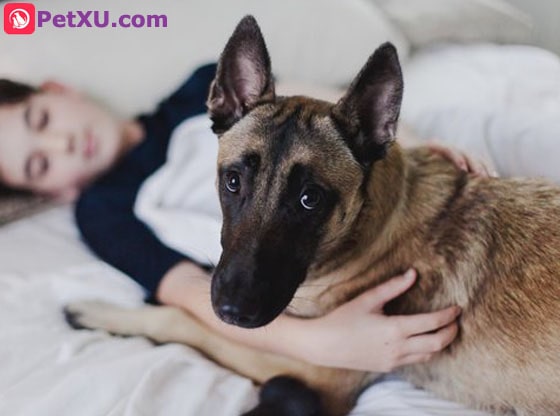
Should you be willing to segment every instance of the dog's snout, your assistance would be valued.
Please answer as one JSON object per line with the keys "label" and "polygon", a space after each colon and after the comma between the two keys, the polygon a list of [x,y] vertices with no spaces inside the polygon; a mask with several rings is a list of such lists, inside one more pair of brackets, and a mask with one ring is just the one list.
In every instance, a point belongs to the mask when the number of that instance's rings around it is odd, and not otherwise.
{"label": "dog's snout", "polygon": [[[236,251],[230,254],[226,248],[212,277],[211,290],[211,299],[213,309],[218,318],[229,324],[246,328],[254,328],[266,325],[276,318],[286,307],[291,300],[300,281],[289,280],[286,276],[302,275],[292,267],[285,268],[283,258],[278,260],[268,256],[260,256],[249,250],[249,253]],[[280,261],[283,266],[277,266]]]}
{"label": "dog's snout", "polygon": [[258,312],[256,308],[244,307],[230,303],[226,303],[218,307],[218,315],[224,322],[238,326],[243,327],[249,328],[253,327],[257,324],[258,318]]}

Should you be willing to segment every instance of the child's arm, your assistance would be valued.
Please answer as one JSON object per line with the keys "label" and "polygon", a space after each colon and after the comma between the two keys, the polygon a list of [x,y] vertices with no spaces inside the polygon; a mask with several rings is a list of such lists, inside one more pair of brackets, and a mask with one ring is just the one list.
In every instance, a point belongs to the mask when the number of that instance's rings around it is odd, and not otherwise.
{"label": "child's arm", "polygon": [[162,303],[183,308],[222,335],[248,346],[287,356],[322,366],[347,368],[384,373],[404,364],[426,361],[435,353],[446,347],[457,335],[456,320],[459,310],[455,307],[432,313],[407,316],[385,316],[382,310],[384,304],[405,291],[413,284],[416,275],[397,277],[367,292],[323,317],[314,319],[300,319],[282,315],[265,327],[254,329],[245,329],[225,324],[216,317],[211,307],[210,294],[210,275],[189,262],[182,262],[170,270],[165,276],[157,291],[157,299]]}

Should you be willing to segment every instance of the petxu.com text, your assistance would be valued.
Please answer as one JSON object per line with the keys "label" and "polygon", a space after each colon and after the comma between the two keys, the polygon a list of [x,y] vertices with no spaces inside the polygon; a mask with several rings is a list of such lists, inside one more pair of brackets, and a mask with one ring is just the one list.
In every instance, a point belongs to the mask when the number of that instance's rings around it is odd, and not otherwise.
{"label": "petxu.com text", "polygon": [[64,14],[53,14],[48,11],[40,10],[37,13],[37,26],[40,27],[51,25],[57,28],[101,28],[112,27],[127,28],[160,27],[167,28],[167,16],[163,14],[160,15],[126,14],[119,15],[116,19],[112,19],[109,11],[69,11]]}

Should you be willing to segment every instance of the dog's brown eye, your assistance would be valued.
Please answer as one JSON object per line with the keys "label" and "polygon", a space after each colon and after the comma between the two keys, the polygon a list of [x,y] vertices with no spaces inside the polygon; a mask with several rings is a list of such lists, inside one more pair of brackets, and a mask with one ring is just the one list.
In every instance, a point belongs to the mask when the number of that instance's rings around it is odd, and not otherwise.
{"label": "dog's brown eye", "polygon": [[322,199],[321,193],[319,189],[312,187],[313,188],[308,188],[303,191],[300,197],[300,202],[303,207],[307,210],[313,210],[317,208],[320,204]]}
{"label": "dog's brown eye", "polygon": [[226,179],[225,183],[227,190],[233,193],[235,193],[239,192],[241,185],[239,174],[235,172],[228,172],[225,179]]}

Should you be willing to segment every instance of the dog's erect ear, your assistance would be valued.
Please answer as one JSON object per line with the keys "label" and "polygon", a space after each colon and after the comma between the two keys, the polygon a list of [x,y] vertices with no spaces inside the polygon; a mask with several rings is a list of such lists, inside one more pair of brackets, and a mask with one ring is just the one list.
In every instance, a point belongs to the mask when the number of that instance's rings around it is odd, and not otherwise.
{"label": "dog's erect ear", "polygon": [[253,16],[246,16],[240,21],[221,55],[218,65],[216,76],[210,88],[207,104],[215,133],[220,134],[228,129],[259,103],[273,101],[275,97],[274,86],[269,55],[259,27]]}
{"label": "dog's erect ear", "polygon": [[402,100],[403,88],[403,79],[396,49],[391,43],[385,43],[377,49],[354,80],[345,95],[333,108],[333,118],[342,129],[347,138],[348,144],[358,161],[366,166],[378,159],[383,157],[388,144],[394,139]]}

